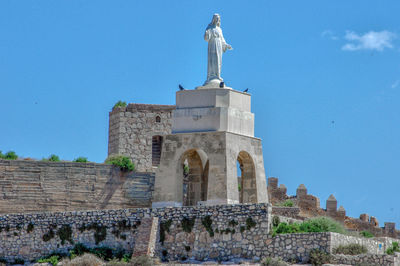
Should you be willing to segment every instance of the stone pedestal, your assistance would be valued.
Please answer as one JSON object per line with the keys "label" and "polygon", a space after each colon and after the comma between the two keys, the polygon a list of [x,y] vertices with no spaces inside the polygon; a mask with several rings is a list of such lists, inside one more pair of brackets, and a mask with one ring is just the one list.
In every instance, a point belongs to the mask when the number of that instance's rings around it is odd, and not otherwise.
{"label": "stone pedestal", "polygon": [[[210,88],[198,90],[177,91],[176,96],[176,108],[172,115],[172,134],[163,135],[160,164],[156,172],[155,186],[153,198],[153,207],[229,204],[250,203],[268,203],[268,198],[262,150],[261,140],[254,137],[254,116],[251,112],[251,95],[229,89]],[[241,173],[239,177],[237,163],[240,165]]]}
{"label": "stone pedestal", "polygon": [[211,88],[212,89],[190,90],[178,91],[176,94],[176,110],[174,110],[172,120],[172,133],[200,132],[215,131],[224,131],[254,137],[254,115],[251,111],[251,97],[249,94],[229,89],[225,89]]}

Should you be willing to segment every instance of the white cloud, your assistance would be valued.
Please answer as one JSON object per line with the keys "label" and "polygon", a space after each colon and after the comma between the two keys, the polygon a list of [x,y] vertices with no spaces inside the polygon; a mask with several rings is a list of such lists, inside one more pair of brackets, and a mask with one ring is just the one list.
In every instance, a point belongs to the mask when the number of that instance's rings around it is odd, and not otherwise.
{"label": "white cloud", "polygon": [[399,86],[400,84],[400,80],[396,80],[391,86],[392,90],[393,89]]}
{"label": "white cloud", "polygon": [[396,36],[394,33],[385,30],[380,32],[371,31],[364,34],[365,35],[360,35],[352,31],[347,31],[345,37],[346,40],[351,41],[351,43],[348,43],[342,46],[342,50],[350,51],[363,50],[373,50],[382,51],[386,48],[393,48],[392,42]]}
{"label": "white cloud", "polygon": [[326,38],[328,38],[332,40],[338,40],[338,37],[330,30],[325,30],[321,33],[321,37]]}

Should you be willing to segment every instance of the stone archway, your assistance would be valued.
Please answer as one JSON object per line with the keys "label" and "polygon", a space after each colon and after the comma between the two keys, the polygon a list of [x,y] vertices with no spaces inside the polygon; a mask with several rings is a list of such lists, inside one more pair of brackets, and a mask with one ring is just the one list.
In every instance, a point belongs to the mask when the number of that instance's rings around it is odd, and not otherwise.
{"label": "stone archway", "polygon": [[239,164],[241,175],[237,180],[240,180],[239,187],[239,203],[257,203],[257,189],[256,178],[255,167],[254,162],[250,154],[242,150],[238,155],[237,160]]}
{"label": "stone archway", "polygon": [[207,156],[202,150],[191,149],[187,151],[182,155],[178,166],[181,170],[179,172],[182,176],[183,189],[183,193],[182,206],[194,206],[198,204],[198,202],[207,200],[208,176],[208,166],[209,164]]}

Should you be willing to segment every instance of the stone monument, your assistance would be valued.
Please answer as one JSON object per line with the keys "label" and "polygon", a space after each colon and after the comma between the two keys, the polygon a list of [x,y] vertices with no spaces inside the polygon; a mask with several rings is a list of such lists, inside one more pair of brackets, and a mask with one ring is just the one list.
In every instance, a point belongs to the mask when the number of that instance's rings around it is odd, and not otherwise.
{"label": "stone monument", "polygon": [[254,137],[254,115],[251,111],[251,95],[225,87],[221,77],[222,53],[232,47],[225,42],[220,27],[220,16],[215,14],[205,33],[205,39],[208,43],[208,64],[207,79],[204,85],[192,90],[181,90],[176,92],[176,108],[172,113],[172,133],[162,136],[162,144],[160,164],[156,171],[155,186],[153,198],[153,207],[229,204],[250,203],[268,203],[268,198],[261,140]]}

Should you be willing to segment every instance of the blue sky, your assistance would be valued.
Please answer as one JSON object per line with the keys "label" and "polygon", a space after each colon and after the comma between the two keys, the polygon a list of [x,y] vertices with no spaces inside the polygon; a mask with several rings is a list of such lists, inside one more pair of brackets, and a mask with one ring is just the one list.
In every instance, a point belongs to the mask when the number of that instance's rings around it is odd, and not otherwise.
{"label": "blue sky", "polygon": [[344,206],[350,216],[356,217],[365,212],[377,217],[381,224],[385,221],[395,221],[400,228],[399,194],[400,190],[400,50],[399,1],[231,1],[44,1],[20,1],[2,0],[0,4],[0,104],[2,111],[0,117],[0,151],[14,150],[23,157],[42,158],[54,153],[67,160],[86,155],[91,161],[103,162],[107,154],[108,113],[117,100],[137,103],[174,104],[178,83],[189,89],[201,85],[206,77],[206,62],[207,44],[203,39],[203,33],[213,14],[220,12],[225,39],[235,48],[224,55],[222,75],[228,86],[241,90],[248,88],[252,96],[252,109],[256,118],[256,135],[263,140],[264,159],[267,175],[276,177],[287,186],[289,194],[294,194],[298,185],[304,183],[310,193],[320,197],[322,208],[332,192],[340,204]]}

